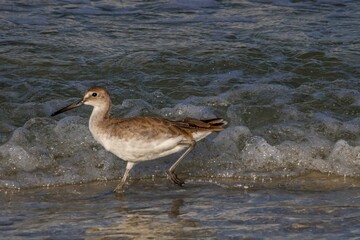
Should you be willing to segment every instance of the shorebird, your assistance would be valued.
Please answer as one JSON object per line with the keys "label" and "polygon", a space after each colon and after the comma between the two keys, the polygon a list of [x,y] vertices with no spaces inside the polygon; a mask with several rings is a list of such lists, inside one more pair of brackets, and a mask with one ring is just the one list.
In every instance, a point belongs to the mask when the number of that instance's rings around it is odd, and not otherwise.
{"label": "shorebird", "polygon": [[204,138],[214,131],[221,131],[226,123],[223,118],[219,118],[204,120],[200,120],[192,118],[188,118],[178,121],[174,121],[156,117],[141,116],[128,118],[114,118],[110,117],[110,111],[112,103],[110,96],[106,88],[95,86],[88,89],[85,93],[84,97],[78,102],[73,103],[53,113],[51,117],[83,105],[90,105],[94,107],[89,120],[89,128],[91,133],[95,140],[101,144],[106,150],[112,153],[121,159],[127,162],[124,174],[120,182],[113,191],[116,192],[122,192],[130,171],[137,163],[159,158],[184,150],[184,152],[166,172],[168,178],[171,182],[180,186],[184,186],[184,181],[178,178],[175,173],[175,169],[184,158],[194,147],[196,142]]}

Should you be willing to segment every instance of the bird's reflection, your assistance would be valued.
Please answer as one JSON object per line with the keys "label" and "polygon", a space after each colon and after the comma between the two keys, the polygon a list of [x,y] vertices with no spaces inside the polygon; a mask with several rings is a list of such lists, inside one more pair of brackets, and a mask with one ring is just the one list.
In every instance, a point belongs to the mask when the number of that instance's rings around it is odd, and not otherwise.
{"label": "bird's reflection", "polygon": [[[149,195],[142,193],[127,192],[123,194],[115,194],[116,198],[119,202],[118,215],[113,219],[114,223],[109,226],[103,227],[92,227],[87,229],[86,234],[92,236],[137,239],[146,239],[153,238],[157,239],[164,238],[185,238],[189,236],[189,228],[197,231],[201,228],[200,221],[196,219],[188,218],[183,217],[183,209],[186,204],[186,202],[182,196],[175,196],[172,194],[169,196],[159,196],[152,194]],[[214,232],[209,232],[209,237],[214,236]],[[170,200],[166,203],[168,198]]]}
{"label": "bird's reflection", "polygon": [[168,212],[168,216],[171,218],[177,218],[180,214],[180,209],[184,204],[184,200],[181,198],[173,200],[171,207]]}

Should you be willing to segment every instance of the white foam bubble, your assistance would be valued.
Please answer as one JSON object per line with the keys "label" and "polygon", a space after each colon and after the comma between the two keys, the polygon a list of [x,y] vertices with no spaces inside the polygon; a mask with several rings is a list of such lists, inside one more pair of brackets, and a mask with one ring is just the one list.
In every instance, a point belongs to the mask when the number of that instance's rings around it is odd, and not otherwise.
{"label": "white foam bubble", "polygon": [[17,129],[12,136],[8,143],[0,146],[0,155],[3,163],[0,172],[1,176],[11,176],[0,182],[0,187],[14,186],[19,187],[27,187],[77,183],[92,181],[98,179],[110,179],[117,178],[121,174],[120,167],[122,165],[117,158],[104,150],[95,141],[91,136],[86,124],[87,120],[79,117],[65,117],[58,122],[48,118],[34,118],[25,123],[24,127]]}
{"label": "white foam bubble", "polygon": [[[180,174],[195,177],[222,177],[226,178],[251,177],[255,179],[264,177],[269,178],[299,176],[309,171],[350,176],[360,176],[360,146],[351,146],[347,140],[339,140],[335,143],[322,134],[316,132],[306,133],[297,126],[279,124],[274,126],[271,130],[281,135],[278,141],[270,141],[266,138],[271,135],[260,136],[251,131],[248,127],[240,125],[229,125],[221,132],[215,133],[198,143],[196,147],[180,165],[177,170]],[[58,121],[48,118],[33,118],[26,122],[23,127],[16,129],[8,142],[0,147],[0,156],[2,163],[0,167],[0,173],[3,178],[0,182],[0,187],[11,187],[16,188],[80,183],[97,180],[116,179],[121,177],[125,164],[115,156],[108,152],[93,139],[88,129],[87,119],[80,117],[65,117]],[[142,177],[165,176],[164,170],[171,165],[180,153],[162,159],[156,163],[150,162],[139,164],[132,173],[131,177]],[[188,104],[179,104],[172,108],[161,109],[162,113],[169,117],[182,116],[190,116],[200,118],[210,118],[215,117],[210,108]],[[348,128],[355,128],[358,121],[354,120],[342,125]],[[328,122],[337,122],[327,118],[321,118]]]}
{"label": "white foam bubble", "polygon": [[344,140],[340,140],[338,141],[337,141],[332,150],[328,158],[328,160],[332,165],[334,173],[339,174],[337,175],[355,176],[359,176],[360,172],[360,146],[351,146]]}

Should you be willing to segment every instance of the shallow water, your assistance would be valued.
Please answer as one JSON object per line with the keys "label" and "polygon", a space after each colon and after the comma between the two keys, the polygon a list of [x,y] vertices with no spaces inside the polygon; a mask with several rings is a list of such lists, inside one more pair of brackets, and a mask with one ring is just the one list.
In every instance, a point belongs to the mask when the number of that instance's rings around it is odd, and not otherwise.
{"label": "shallow water", "polygon": [[[144,238],[162,235],[171,238],[239,238],[289,238],[350,238],[358,235],[358,190],[360,178],[360,54],[360,5],[355,1],[320,0],[307,2],[286,0],[222,1],[115,1],[109,0],[19,1],[9,0],[0,2],[0,163],[1,215],[1,235],[14,237],[53,238],[68,231],[74,238],[99,238],[103,236],[140,237],[136,226],[141,226]],[[226,130],[202,140],[177,169],[180,177],[191,182],[182,190],[163,182],[166,170],[179,155],[137,165],[131,173],[131,178],[139,183],[132,183],[122,200],[109,193],[113,185],[103,181],[117,179],[123,174],[124,163],[103,149],[91,136],[87,124],[91,108],[85,107],[50,118],[51,113],[80,98],[86,89],[94,85],[106,86],[113,97],[113,116],[122,117],[149,115],[177,119],[188,117],[204,118],[223,117],[229,122]]]}
{"label": "shallow water", "polygon": [[[85,185],[16,191],[1,192],[1,205],[0,230],[3,238],[58,239],[65,237],[72,239],[210,239],[320,239],[351,239],[359,236],[360,218],[359,206],[360,206],[358,189],[350,188],[332,191],[310,190],[299,190],[279,188],[270,189],[259,186],[255,188],[234,187],[234,183],[213,180],[212,182],[193,180],[187,182],[186,187],[180,188],[169,184],[164,180],[159,179],[155,181],[131,181],[125,194],[115,195],[111,191],[115,186],[115,182],[99,182]],[[343,185],[343,179],[332,179],[336,182]]]}

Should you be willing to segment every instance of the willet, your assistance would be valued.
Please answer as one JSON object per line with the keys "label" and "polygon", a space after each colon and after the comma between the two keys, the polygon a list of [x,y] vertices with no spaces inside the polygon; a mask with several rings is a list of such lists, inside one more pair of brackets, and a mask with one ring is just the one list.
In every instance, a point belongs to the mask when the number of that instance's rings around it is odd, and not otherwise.
{"label": "willet", "polygon": [[126,169],[121,181],[113,191],[118,192],[123,191],[125,183],[130,171],[134,165],[140,162],[156,159],[178,152],[185,149],[185,151],[166,172],[169,180],[173,183],[183,187],[184,181],[178,178],[174,171],[180,162],[194,147],[196,142],[204,138],[214,131],[221,131],[226,123],[222,118],[203,120],[188,118],[178,121],[174,121],[156,117],[147,117],[143,116],[127,118],[110,118],[111,100],[108,91],[102,87],[91,87],[86,92],[82,100],[78,102],[71,104],[53,113],[51,116],[76,108],[85,104],[93,106],[93,110],[89,120],[89,129],[96,141],[100,143],[106,150],[114,154],[118,157],[127,162]]}

